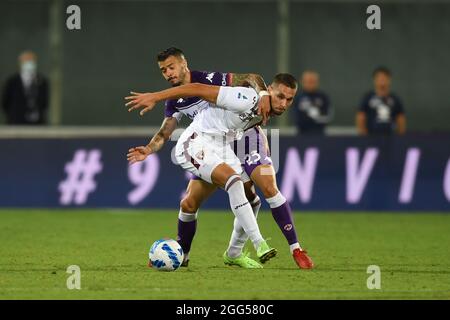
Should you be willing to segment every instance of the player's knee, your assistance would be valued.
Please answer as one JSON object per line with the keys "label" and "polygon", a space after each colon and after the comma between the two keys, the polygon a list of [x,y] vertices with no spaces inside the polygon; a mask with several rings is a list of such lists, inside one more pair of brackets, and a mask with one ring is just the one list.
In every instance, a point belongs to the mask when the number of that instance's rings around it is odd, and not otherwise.
{"label": "player's knee", "polygon": [[271,198],[278,194],[279,191],[277,187],[271,184],[269,184],[261,187],[261,190],[265,198]]}
{"label": "player's knee", "polygon": [[188,213],[190,213],[194,214],[198,211],[199,207],[199,203],[194,199],[190,197],[185,197],[181,200],[180,205],[180,206],[183,212]]}

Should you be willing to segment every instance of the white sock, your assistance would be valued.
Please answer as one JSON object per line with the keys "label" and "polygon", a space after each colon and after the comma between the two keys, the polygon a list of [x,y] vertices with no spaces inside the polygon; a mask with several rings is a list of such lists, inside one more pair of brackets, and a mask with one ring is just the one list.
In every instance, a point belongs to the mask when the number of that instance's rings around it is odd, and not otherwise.
{"label": "white sock", "polygon": [[271,208],[277,208],[284,204],[286,202],[286,198],[280,193],[282,192],[278,192],[276,195],[270,198],[266,198],[266,200]]}
{"label": "white sock", "polygon": [[181,208],[180,208],[179,212],[179,216],[178,217],[181,221],[185,222],[189,222],[194,221],[196,220],[198,215],[198,211],[195,213],[187,213],[183,212]]}
{"label": "white sock", "polygon": [[229,194],[230,205],[233,212],[239,223],[243,228],[257,250],[260,243],[264,240],[261,234],[255,217],[253,214],[252,208],[245,195],[244,186],[240,176],[236,175],[232,175],[228,180],[225,186],[225,191]]}
{"label": "white sock", "polygon": [[294,250],[298,248],[298,249],[302,250],[302,249],[299,243],[298,242],[293,244],[292,244],[288,247],[290,247],[290,250],[291,254],[292,254]]}
{"label": "white sock", "polygon": [[[234,226],[233,230],[227,251],[227,255],[232,258],[236,258],[240,256],[246,241],[248,240],[248,236],[235,216],[234,222]],[[261,204],[260,198],[257,195],[256,198],[249,204],[251,204],[254,216],[257,218]]]}

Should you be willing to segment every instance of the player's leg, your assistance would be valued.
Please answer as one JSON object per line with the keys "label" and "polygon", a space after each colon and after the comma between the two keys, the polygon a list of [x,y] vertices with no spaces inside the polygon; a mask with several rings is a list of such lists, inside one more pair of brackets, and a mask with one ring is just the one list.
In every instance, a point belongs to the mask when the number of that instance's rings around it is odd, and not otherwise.
{"label": "player's leg", "polygon": [[[239,223],[236,217],[233,224],[233,231],[230,239],[228,248],[224,254],[224,260],[226,264],[233,264],[238,265],[245,268],[249,268],[260,267],[251,262],[247,265],[243,258],[243,248],[245,244],[248,239],[248,237],[243,228]],[[257,218],[259,210],[261,206],[261,202],[255,190],[253,183],[244,171],[241,175],[244,185],[246,197],[252,207],[253,215]],[[237,261],[234,264],[229,262],[235,260]]]}
{"label": "player's leg", "polygon": [[263,164],[255,167],[251,174],[251,179],[262,192],[271,209],[273,217],[286,239],[289,245],[291,253],[300,268],[309,269],[313,267],[313,262],[302,249],[299,243],[293,219],[292,211],[288,202],[278,189],[274,170],[272,166],[268,164]]}
{"label": "player's leg", "polygon": [[189,254],[191,246],[197,227],[197,218],[198,210],[203,202],[218,188],[214,185],[199,179],[191,179],[188,185],[185,196],[183,198],[180,203],[180,207],[178,219],[178,229],[177,240],[182,248],[184,253],[184,260],[181,266],[188,266]]}
{"label": "player's leg", "polygon": [[226,163],[222,163],[215,166],[211,173],[211,179],[213,183],[223,188],[228,194],[231,208],[240,225],[242,226],[256,250],[259,259],[263,263],[276,255],[276,250],[269,247],[265,240],[263,238],[249,202],[246,198],[244,187],[240,174],[237,174],[235,170]]}
{"label": "player's leg", "polygon": [[215,138],[207,134],[199,133],[190,125],[181,136],[176,145],[176,159],[179,165],[188,171],[208,182],[213,183],[225,189],[229,196],[231,209],[248,235],[256,249],[260,261],[264,262],[276,255],[276,250],[269,247],[264,239],[263,239],[249,203],[245,197],[245,193],[242,181],[240,177],[242,170],[239,160],[234,154],[229,145],[220,141],[215,141]]}
{"label": "player's leg", "polygon": [[[243,253],[243,249],[245,244],[248,239],[248,236],[243,228],[239,223],[238,219],[235,217],[233,224],[233,229],[228,248],[223,255],[224,263],[228,265],[236,265],[245,268],[261,268],[262,266],[254,260],[250,258],[248,254]],[[243,178],[244,186],[246,197],[252,207],[253,213],[256,219],[258,214],[261,202],[255,191],[254,185],[247,176],[247,181],[244,177],[245,173],[241,177]]]}

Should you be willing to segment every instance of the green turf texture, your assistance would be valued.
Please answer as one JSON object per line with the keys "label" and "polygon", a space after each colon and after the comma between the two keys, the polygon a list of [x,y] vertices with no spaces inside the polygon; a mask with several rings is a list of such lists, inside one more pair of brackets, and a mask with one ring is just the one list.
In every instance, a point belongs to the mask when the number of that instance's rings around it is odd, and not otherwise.
{"label": "green turf texture", "polygon": [[[177,210],[0,210],[0,299],[450,299],[450,215],[434,213],[411,214],[399,213],[295,213],[295,220],[300,240],[316,264],[315,270],[299,270],[292,259],[285,239],[268,211],[261,212],[258,219],[263,235],[272,239],[268,242],[279,250],[278,256],[266,264],[263,269],[247,270],[223,265],[222,255],[227,246],[231,232],[233,217],[231,212],[200,211],[197,233],[194,240],[189,268],[183,268],[173,272],[161,272],[147,267],[148,251],[153,241],[163,237],[176,237]],[[69,274],[65,272],[69,265],[78,265],[81,269],[81,290],[68,290],[65,284]],[[366,286],[368,265],[378,265],[381,270],[381,289],[369,290]],[[255,257],[254,249],[247,246]]]}

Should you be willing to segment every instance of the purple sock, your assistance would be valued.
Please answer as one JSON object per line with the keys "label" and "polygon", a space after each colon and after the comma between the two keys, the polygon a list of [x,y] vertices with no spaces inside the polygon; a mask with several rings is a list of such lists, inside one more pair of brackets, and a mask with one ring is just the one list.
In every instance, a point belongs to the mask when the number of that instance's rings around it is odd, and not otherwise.
{"label": "purple sock", "polygon": [[185,254],[189,253],[194,236],[196,231],[197,225],[197,219],[190,221],[185,222],[180,219],[178,219],[178,230],[177,241],[180,245],[182,247],[183,251]]}
{"label": "purple sock", "polygon": [[286,200],[283,204],[275,208],[271,208],[273,218],[274,218],[283,234],[287,240],[289,245],[291,245],[298,242],[297,236],[293,222],[291,209],[289,204]]}

